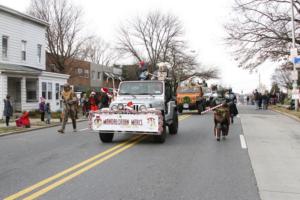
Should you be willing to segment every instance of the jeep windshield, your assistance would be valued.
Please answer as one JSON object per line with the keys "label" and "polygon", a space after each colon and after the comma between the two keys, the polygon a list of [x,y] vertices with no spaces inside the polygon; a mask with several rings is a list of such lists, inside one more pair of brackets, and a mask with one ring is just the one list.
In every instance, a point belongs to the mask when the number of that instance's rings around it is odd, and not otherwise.
{"label": "jeep windshield", "polygon": [[120,86],[119,91],[119,95],[159,95],[163,94],[163,83],[161,82],[145,82],[142,81],[138,82],[123,82]]}
{"label": "jeep windshield", "polygon": [[177,93],[200,93],[200,88],[198,87],[180,87],[182,88],[178,88]]}

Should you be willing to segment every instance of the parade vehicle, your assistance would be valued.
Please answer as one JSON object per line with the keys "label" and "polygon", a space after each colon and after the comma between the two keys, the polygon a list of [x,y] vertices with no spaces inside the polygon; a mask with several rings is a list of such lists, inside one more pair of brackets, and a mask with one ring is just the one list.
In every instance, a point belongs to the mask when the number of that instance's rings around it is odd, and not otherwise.
{"label": "parade vehicle", "polygon": [[179,113],[182,113],[184,109],[185,110],[197,110],[199,115],[201,112],[205,110],[206,106],[206,97],[205,99],[204,94],[203,87],[199,84],[188,84],[190,85],[179,86],[177,89],[177,95],[176,97],[178,108]]}
{"label": "parade vehicle", "polygon": [[177,107],[172,92],[172,88],[167,76],[166,68],[160,67],[156,80],[124,81],[120,83],[117,95],[113,102],[111,102],[109,108],[105,108],[95,112],[90,112],[90,121],[91,129],[95,131],[99,131],[100,140],[105,143],[112,141],[115,133],[121,133],[144,134],[153,135],[154,141],[161,143],[165,141],[167,133],[167,126],[170,134],[177,134],[178,128],[178,116]]}

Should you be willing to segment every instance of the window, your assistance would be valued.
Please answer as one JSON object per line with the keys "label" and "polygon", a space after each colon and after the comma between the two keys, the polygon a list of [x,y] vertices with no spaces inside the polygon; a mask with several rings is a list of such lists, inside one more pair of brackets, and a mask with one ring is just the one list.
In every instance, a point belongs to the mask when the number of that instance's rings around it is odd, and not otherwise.
{"label": "window", "polygon": [[84,76],[85,78],[89,78],[89,70],[85,69],[87,70],[84,70]]}
{"label": "window", "polygon": [[94,72],[93,70],[91,75],[93,80],[96,80],[96,76],[95,71]]}
{"label": "window", "polygon": [[22,61],[26,61],[26,46],[27,42],[24,40],[20,41],[22,42],[21,49],[21,59]]}
{"label": "window", "polygon": [[37,51],[38,63],[41,63],[41,55],[42,49],[42,45],[38,44],[37,47]]}
{"label": "window", "polygon": [[83,75],[83,69],[78,67],[77,70],[77,74],[81,76]]}
{"label": "window", "polygon": [[101,79],[101,72],[98,72],[98,77],[97,77],[100,81]]}
{"label": "window", "polygon": [[47,98],[48,100],[52,100],[52,83],[48,83],[47,86],[47,94],[48,94]]}
{"label": "window", "polygon": [[46,82],[42,82],[42,97],[46,99],[47,87],[47,83]]}
{"label": "window", "polygon": [[55,92],[56,100],[60,99],[59,98],[60,91],[60,87],[58,83],[56,83],[55,86]]}
{"label": "window", "polygon": [[27,97],[26,101],[29,102],[36,102],[38,101],[37,94],[37,85],[38,87],[37,83],[38,83],[36,79],[26,79],[26,99]]}
{"label": "window", "polygon": [[7,36],[3,36],[2,39],[2,59],[7,59],[8,55],[7,56],[8,52],[7,54],[8,50],[8,37]]}

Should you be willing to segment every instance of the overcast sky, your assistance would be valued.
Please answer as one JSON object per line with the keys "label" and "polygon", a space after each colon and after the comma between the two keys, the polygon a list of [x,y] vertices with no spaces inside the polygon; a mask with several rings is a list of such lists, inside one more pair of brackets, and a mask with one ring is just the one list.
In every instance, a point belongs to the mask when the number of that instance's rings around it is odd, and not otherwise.
{"label": "overcast sky", "polygon": [[[75,4],[83,7],[84,13],[84,22],[86,26],[86,31],[100,36],[109,42],[114,43],[118,26],[123,22],[138,15],[141,16],[149,11],[160,10],[160,11],[177,15],[184,25],[185,31],[185,35],[191,49],[199,54],[199,61],[204,65],[218,67],[221,71],[221,79],[218,81],[227,86],[231,86],[235,92],[250,92],[258,86],[258,73],[251,74],[247,71],[238,68],[233,58],[230,54],[230,47],[224,45],[224,38],[226,34],[223,28],[223,24],[229,19],[230,15],[232,15],[231,8],[233,0],[219,0],[211,1],[189,0],[184,1],[182,0],[105,0],[71,0]],[[30,3],[30,0],[0,0],[0,4],[25,13]],[[271,74],[274,70],[275,66],[271,64],[266,64],[258,69],[261,75],[261,81],[269,88],[271,83],[270,79]]]}

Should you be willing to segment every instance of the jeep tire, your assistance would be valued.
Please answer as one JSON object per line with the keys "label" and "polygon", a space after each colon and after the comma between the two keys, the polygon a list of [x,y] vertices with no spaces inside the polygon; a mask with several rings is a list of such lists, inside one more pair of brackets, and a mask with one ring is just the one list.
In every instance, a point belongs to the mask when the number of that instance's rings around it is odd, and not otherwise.
{"label": "jeep tire", "polygon": [[171,124],[168,126],[169,130],[169,134],[174,135],[178,133],[178,116],[177,112],[174,112],[173,120],[172,124]]}
{"label": "jeep tire", "polygon": [[112,142],[114,135],[114,133],[103,133],[99,132],[99,136],[101,141],[104,143],[108,143]]}
{"label": "jeep tire", "polygon": [[164,143],[167,135],[166,128],[166,126],[164,122],[163,129],[163,133],[162,131],[161,135],[154,135],[153,138],[154,142],[159,143]]}

